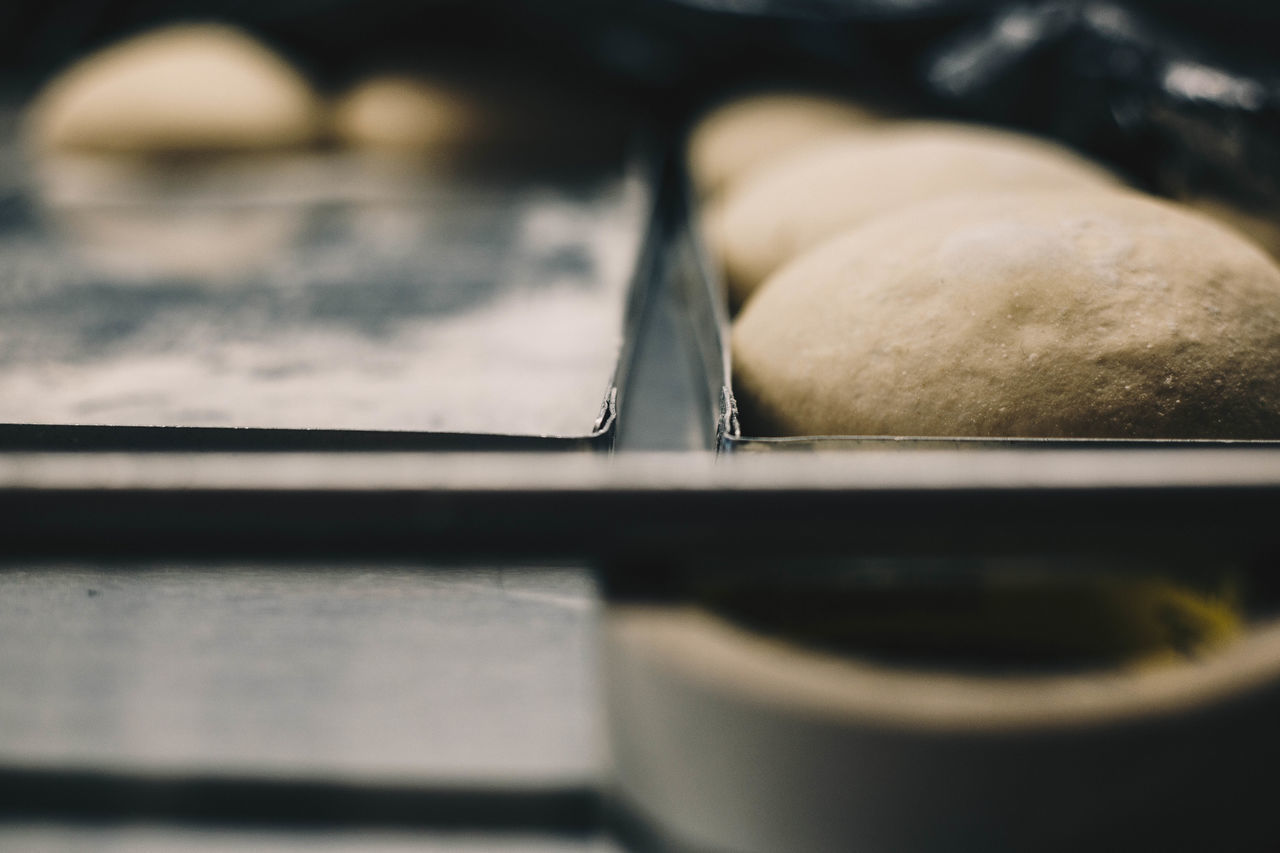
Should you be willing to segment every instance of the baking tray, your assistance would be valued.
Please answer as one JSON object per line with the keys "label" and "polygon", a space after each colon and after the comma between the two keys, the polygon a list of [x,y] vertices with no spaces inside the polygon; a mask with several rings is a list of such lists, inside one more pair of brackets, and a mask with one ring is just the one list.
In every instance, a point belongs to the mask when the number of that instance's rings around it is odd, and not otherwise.
{"label": "baking tray", "polygon": [[99,157],[27,163],[20,149],[14,110],[0,124],[0,362],[0,447],[8,449],[433,449],[610,449],[635,325],[653,259],[659,156],[641,131],[607,149],[565,162],[531,162],[496,173],[444,171],[351,152],[322,152],[203,165],[184,162],[143,166]]}
{"label": "baking tray", "polygon": [[1274,578],[1280,547],[1280,455],[1268,449],[1198,447],[1131,450],[994,450],[983,452],[908,449],[838,454],[746,454],[727,465],[706,453],[640,454],[481,453],[0,453],[0,565],[26,559],[181,557],[198,560],[239,556],[305,562],[319,556],[367,561],[412,559],[491,564],[495,560],[587,562],[616,583],[660,595],[687,576],[778,570],[780,557],[934,556],[1107,553],[1194,559],[1240,555],[1257,561]]}
{"label": "baking tray", "polygon": [[698,198],[681,160],[679,186],[672,194],[675,203],[684,207],[673,215],[682,223],[672,240],[672,261],[677,271],[673,274],[688,322],[688,333],[696,339],[699,364],[705,375],[700,389],[714,409],[708,428],[714,432],[717,454],[729,454],[829,450],[953,450],[970,451],[1000,449],[1108,449],[1113,451],[1181,447],[1246,447],[1280,449],[1280,440],[1184,439],[1133,439],[919,436],[751,436],[750,424],[742,425],[733,391],[727,286],[697,224]]}

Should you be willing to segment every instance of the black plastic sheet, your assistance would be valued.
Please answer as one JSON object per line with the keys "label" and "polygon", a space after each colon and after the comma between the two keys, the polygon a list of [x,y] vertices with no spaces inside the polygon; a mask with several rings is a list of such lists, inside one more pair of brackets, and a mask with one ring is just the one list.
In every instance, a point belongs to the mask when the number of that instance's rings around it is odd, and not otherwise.
{"label": "black plastic sheet", "polygon": [[1013,4],[943,43],[921,63],[923,84],[935,97],[958,111],[990,120],[1012,120],[1109,156],[1148,184],[1171,193],[1226,192],[1256,206],[1280,200],[1280,65],[1252,56],[1248,48],[1232,51],[1207,39],[1198,39],[1150,15],[1115,3],[1051,3]]}

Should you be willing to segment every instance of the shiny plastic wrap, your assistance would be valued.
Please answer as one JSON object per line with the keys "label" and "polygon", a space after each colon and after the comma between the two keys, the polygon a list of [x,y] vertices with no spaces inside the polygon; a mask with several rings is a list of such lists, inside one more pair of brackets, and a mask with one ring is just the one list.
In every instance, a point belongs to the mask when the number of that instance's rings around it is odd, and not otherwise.
{"label": "shiny plastic wrap", "polygon": [[931,93],[961,112],[995,120],[1009,118],[1110,156],[1159,189],[1176,195],[1225,192],[1252,206],[1275,205],[1280,198],[1280,65],[1251,57],[1247,48],[1235,51],[1206,39],[1195,39],[1148,14],[1113,3],[1070,3],[1012,4],[941,44],[922,63],[922,81]]}

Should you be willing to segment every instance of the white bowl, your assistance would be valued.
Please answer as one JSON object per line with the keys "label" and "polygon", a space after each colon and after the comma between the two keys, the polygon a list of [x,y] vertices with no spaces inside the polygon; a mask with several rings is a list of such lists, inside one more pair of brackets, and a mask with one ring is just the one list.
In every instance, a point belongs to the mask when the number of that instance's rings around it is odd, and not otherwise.
{"label": "white bowl", "polygon": [[614,606],[603,619],[604,679],[617,797],[675,848],[740,853],[954,850],[1175,850],[1273,849],[1280,836],[1273,813],[1280,799],[1280,622],[1255,627],[1226,649],[1192,662],[1068,675],[1005,677],[905,670],[811,650],[749,632],[696,607]]}

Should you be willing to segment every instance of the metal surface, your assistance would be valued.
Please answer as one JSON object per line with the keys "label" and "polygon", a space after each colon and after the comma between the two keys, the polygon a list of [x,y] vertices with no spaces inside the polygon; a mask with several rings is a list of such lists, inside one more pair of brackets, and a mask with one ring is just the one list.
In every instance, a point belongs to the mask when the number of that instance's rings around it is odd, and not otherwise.
{"label": "metal surface", "polygon": [[243,853],[250,850],[254,853],[619,853],[623,849],[608,839],[591,837],[581,839],[532,835],[507,835],[479,832],[441,832],[389,829],[304,831],[294,828],[273,830],[240,828],[172,826],[148,824],[109,827],[31,822],[0,826],[0,849],[37,853]]}
{"label": "metal surface", "polygon": [[[599,728],[592,632],[599,603],[597,587],[585,568],[531,569],[324,561],[283,567],[259,563],[109,562],[92,557],[80,563],[11,563],[0,574],[0,747],[0,849],[79,851],[388,850],[612,853],[621,843],[601,838]],[[707,432],[694,423],[684,377],[701,376],[688,365],[678,315],[660,287],[645,313],[627,404],[637,416],[618,438],[620,445],[705,446]],[[58,457],[83,473],[107,460],[90,454]],[[357,469],[380,468],[379,454],[349,457]],[[328,469],[328,456],[299,458],[313,474]],[[259,460],[284,464],[291,456],[260,456]]]}
{"label": "metal surface", "polygon": [[468,446],[456,434],[590,439],[610,431],[632,286],[640,278],[656,193],[649,154],[636,148],[582,160],[573,170],[536,164],[498,176],[449,173],[392,160],[337,154],[148,165],[105,158],[22,162],[10,120],[1,165],[17,172],[0,180],[0,444],[24,447],[422,447],[422,433],[445,433],[445,446]]}
{"label": "metal surface", "polygon": [[[123,774],[124,779],[208,777],[298,783],[335,782],[409,786],[447,783],[461,785],[588,785],[600,763],[591,636],[599,595],[586,570],[385,566],[315,562],[290,568],[246,564],[92,563],[7,567],[0,576],[0,767]],[[4,812],[33,787],[12,784]],[[74,779],[55,787],[61,797],[75,796]],[[254,800],[280,799],[270,786]]]}
{"label": "metal surface", "polygon": [[308,565],[286,570],[226,564],[209,572],[182,565],[89,565],[0,570],[0,849],[32,851],[413,850],[533,853],[618,850],[602,833],[602,805],[596,787],[600,763],[591,636],[598,598],[590,577],[581,569],[530,570]]}
{"label": "metal surface", "polygon": [[703,342],[698,335],[699,328],[678,285],[679,266],[669,260],[677,249],[663,233],[663,257],[648,288],[644,312],[636,327],[635,355],[628,375],[624,417],[620,417],[616,448],[621,453],[666,451],[708,451],[713,449],[714,433],[708,429],[709,418],[714,416],[713,398],[702,393],[706,373],[700,361]]}
{"label": "metal surface", "polygon": [[852,454],[754,454],[718,464],[706,453],[604,457],[543,454],[412,454],[0,455],[0,517],[4,518],[7,557],[242,556],[296,559],[577,560],[627,564],[635,578],[655,580],[667,572],[702,571],[735,563],[768,564],[801,555],[940,554],[1120,551],[1147,553],[1260,555],[1280,552],[1280,456],[1270,450],[1177,448],[1168,450],[874,451]]}

